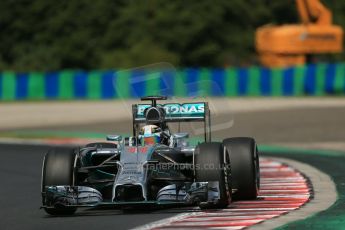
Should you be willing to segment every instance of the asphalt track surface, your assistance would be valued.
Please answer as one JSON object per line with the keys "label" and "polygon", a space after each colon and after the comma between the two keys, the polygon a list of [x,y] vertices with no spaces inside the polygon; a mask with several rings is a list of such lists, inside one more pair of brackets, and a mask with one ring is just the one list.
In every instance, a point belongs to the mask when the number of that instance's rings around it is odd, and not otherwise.
{"label": "asphalt track surface", "polygon": [[79,215],[77,214],[72,217],[51,217],[46,215],[44,211],[39,209],[41,202],[40,188],[41,166],[43,157],[49,147],[47,146],[30,146],[24,145],[20,146],[12,145],[0,145],[1,152],[0,173],[2,180],[0,192],[0,229],[4,230],[11,229],[85,229],[129,229],[147,223],[176,215],[182,211],[172,209],[160,211],[155,211],[143,210],[136,213],[134,212],[126,213],[116,210],[84,211]]}
{"label": "asphalt track surface", "polygon": [[[53,217],[46,214],[43,210],[39,210],[39,206],[41,202],[40,189],[41,165],[43,157],[49,146],[18,145],[8,145],[4,144],[0,145],[2,160],[0,166],[0,175],[3,179],[2,184],[0,204],[1,229],[94,229],[103,228],[128,229],[140,226],[179,214],[191,212],[195,211],[193,207],[177,208],[154,210],[138,210],[132,211],[110,210],[100,210],[84,209],[78,210],[76,215],[69,217]],[[229,206],[228,212],[195,212],[192,219],[185,219],[175,224],[175,227],[187,227],[191,224],[201,226],[223,226],[227,222],[230,226],[245,227],[282,214],[297,208],[307,201],[310,195],[304,178],[286,166],[277,165],[277,162],[273,162],[264,158],[261,162],[262,166],[262,189],[260,193],[260,199],[256,201],[236,201]],[[276,198],[282,195],[281,184],[290,183],[286,190],[297,189],[292,195],[291,191],[283,192],[283,198]],[[204,222],[205,215],[213,215],[216,220]],[[291,183],[288,177],[295,178],[299,177],[301,181]],[[243,218],[243,214],[248,219],[242,220],[237,218]],[[227,220],[219,221],[219,217]],[[285,193],[292,198],[285,197]],[[224,215],[228,213],[229,216]]]}
{"label": "asphalt track surface", "polygon": [[[2,179],[0,191],[0,229],[95,229],[102,228],[127,229],[179,214],[182,210],[173,209],[153,211],[145,210],[138,212],[125,213],[115,210],[85,211],[78,215],[71,217],[52,217],[45,215],[39,207],[41,201],[40,194],[40,183],[42,159],[49,146],[26,146],[0,145],[1,160],[0,165],[0,175]],[[344,141],[345,129],[341,128],[345,126],[345,108],[320,109],[316,108],[285,110],[279,111],[246,113],[217,117],[217,122],[226,124],[234,117],[233,127],[231,131],[223,130],[213,132],[218,139],[226,136],[255,136],[260,144],[279,143],[309,143],[323,141],[333,141],[337,142]],[[325,157],[313,157],[309,155],[284,153],[284,157],[292,158],[312,165],[331,175],[337,183],[338,192],[345,192],[343,181],[345,173],[344,157],[333,158]],[[45,127],[40,130],[55,130],[89,132],[105,132],[113,133],[115,129],[119,132],[130,132],[130,120],[102,123],[63,127]],[[337,208],[333,207],[331,214],[323,213],[316,215],[320,221],[327,219],[332,220],[332,215],[341,215],[341,202]],[[292,225],[295,229],[305,229],[309,224],[299,222]]]}

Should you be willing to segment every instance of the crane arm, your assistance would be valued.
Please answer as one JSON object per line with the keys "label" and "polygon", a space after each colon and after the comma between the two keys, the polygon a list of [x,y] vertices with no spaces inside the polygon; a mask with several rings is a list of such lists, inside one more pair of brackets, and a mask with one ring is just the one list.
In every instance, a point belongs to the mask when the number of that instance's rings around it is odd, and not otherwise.
{"label": "crane arm", "polygon": [[296,2],[299,14],[303,23],[306,24],[314,23],[320,25],[328,25],[332,24],[332,15],[329,9],[324,6],[319,0],[296,0]]}

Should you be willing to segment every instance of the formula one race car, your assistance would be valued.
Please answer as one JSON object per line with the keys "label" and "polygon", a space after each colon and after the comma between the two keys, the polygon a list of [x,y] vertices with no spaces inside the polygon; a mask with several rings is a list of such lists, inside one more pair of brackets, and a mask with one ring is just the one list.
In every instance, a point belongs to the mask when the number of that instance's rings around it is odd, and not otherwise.
{"label": "formula one race car", "polygon": [[[86,144],[84,148],[72,149],[57,147],[50,150],[44,157],[42,169],[42,208],[51,215],[69,215],[74,213],[78,207],[99,207],[130,208],[149,205],[197,205],[202,209],[225,208],[234,199],[256,199],[259,188],[259,158],[256,144],[254,138],[244,137],[225,138],[222,142],[211,142],[210,110],[207,102],[177,104],[179,103],[157,104],[157,100],[167,100],[164,96],[148,96],[140,99],[144,101],[151,101],[151,104],[136,104],[132,106],[133,122],[133,136],[124,138],[119,135],[107,135],[108,142]],[[185,122],[203,122],[204,140],[195,146],[191,146],[188,141],[189,133],[172,133],[168,125],[173,122],[178,122],[179,126]]]}

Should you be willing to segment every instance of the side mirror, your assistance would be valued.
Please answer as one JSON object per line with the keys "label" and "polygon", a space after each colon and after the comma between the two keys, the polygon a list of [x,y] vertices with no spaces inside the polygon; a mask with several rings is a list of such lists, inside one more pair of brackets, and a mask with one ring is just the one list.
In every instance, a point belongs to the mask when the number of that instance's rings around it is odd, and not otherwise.
{"label": "side mirror", "polygon": [[120,135],[107,135],[107,138],[106,136],[107,141],[121,141],[122,140],[122,136]]}

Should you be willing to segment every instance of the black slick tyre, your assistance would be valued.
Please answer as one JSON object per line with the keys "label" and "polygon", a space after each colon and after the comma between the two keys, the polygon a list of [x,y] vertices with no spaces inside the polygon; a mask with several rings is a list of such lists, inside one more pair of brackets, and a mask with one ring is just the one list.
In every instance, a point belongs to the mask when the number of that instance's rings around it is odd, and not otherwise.
{"label": "black slick tyre", "polygon": [[259,157],[255,140],[253,138],[245,137],[236,137],[234,138],[229,138],[224,140],[223,144],[228,151],[230,158],[232,181],[232,188],[236,191],[233,195],[233,199],[249,200],[256,199],[259,191],[260,185]]}
{"label": "black slick tyre", "polygon": [[213,142],[209,142],[197,145],[194,161],[195,169],[195,176],[196,182],[206,182],[219,181],[219,198],[218,202],[214,203],[210,203],[204,202],[200,203],[200,208],[205,209],[218,209],[227,207],[231,201],[231,185],[230,174],[228,165],[229,159],[225,150],[221,143]]}
{"label": "black slick tyre", "polygon": [[[76,185],[75,166],[77,162],[77,155],[73,149],[67,148],[53,148],[46,154],[43,161],[42,172],[42,179],[41,184],[42,192],[44,192],[45,186],[64,185],[68,185],[72,186]],[[76,212],[76,208],[72,207],[54,207],[50,208],[44,208],[47,213],[51,215],[71,215]],[[43,205],[45,205],[45,200],[44,193],[42,193],[42,197]]]}

